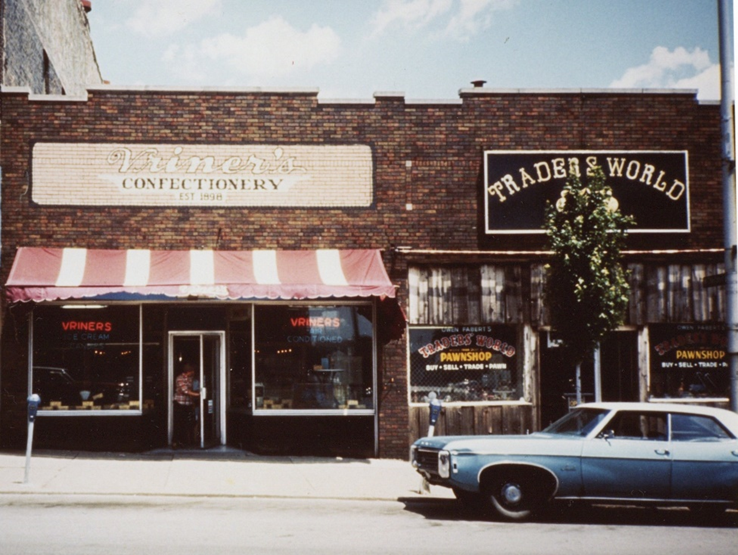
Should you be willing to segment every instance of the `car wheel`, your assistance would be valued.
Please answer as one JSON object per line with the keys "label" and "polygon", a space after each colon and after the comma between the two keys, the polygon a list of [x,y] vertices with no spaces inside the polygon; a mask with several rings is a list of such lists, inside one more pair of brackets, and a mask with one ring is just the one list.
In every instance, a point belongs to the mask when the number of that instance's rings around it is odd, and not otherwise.
{"label": "car wheel", "polygon": [[540,501],[535,494],[532,485],[524,476],[516,474],[505,475],[494,481],[486,490],[490,505],[498,516],[506,520],[517,521],[528,519],[540,505]]}

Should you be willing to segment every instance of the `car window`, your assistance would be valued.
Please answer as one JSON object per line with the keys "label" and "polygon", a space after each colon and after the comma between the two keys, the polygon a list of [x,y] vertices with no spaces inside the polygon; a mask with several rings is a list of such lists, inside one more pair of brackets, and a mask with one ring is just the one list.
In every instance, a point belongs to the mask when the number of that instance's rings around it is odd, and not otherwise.
{"label": "car window", "polygon": [[671,418],[672,434],[673,441],[711,441],[732,439],[731,434],[725,429],[713,418],[706,416],[686,414],[672,414]]}
{"label": "car window", "polygon": [[663,441],[667,439],[667,435],[666,414],[657,413],[646,411],[621,411],[608,423],[606,430],[610,437],[622,439],[630,439]]}
{"label": "car window", "polygon": [[602,409],[575,409],[543,430],[544,433],[586,436],[605,416],[609,411]]}

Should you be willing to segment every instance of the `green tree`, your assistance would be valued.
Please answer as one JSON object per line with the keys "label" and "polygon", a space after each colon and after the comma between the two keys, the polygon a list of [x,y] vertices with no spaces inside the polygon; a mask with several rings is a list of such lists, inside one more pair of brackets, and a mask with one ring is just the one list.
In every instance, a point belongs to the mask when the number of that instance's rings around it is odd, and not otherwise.
{"label": "green tree", "polygon": [[623,322],[629,298],[628,274],[621,264],[621,251],[624,246],[628,227],[635,223],[630,216],[623,215],[601,168],[589,170],[586,186],[575,172],[570,175],[558,201],[546,209],[545,227],[549,248],[553,253],[547,271],[544,295],[553,328],[577,369],[577,394],[580,401],[581,363],[590,357],[601,340]]}

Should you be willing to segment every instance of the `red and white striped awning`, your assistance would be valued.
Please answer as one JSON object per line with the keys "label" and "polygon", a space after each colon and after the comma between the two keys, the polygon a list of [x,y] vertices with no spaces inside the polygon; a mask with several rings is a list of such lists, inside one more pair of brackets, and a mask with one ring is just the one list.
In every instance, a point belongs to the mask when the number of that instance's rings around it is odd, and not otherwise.
{"label": "red and white striped awning", "polygon": [[37,302],[89,298],[120,293],[147,296],[166,296],[175,298],[250,299],[282,299],[286,300],[357,297],[395,298],[395,287],[388,277],[379,250],[319,250],[281,251],[275,250],[229,251],[197,250],[185,251],[121,250],[97,250],[74,248],[35,248],[25,247],[18,250],[6,285],[6,296],[10,302],[27,301]]}

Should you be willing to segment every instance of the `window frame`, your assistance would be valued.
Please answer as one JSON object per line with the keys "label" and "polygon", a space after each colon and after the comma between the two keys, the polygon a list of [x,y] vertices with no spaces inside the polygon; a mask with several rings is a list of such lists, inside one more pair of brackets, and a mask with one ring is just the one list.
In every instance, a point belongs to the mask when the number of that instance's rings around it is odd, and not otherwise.
{"label": "window frame", "polygon": [[[670,440],[677,442],[690,442],[699,443],[704,442],[706,443],[726,441],[732,441],[737,438],[717,419],[709,415],[688,413],[670,412],[669,423]],[[724,436],[722,437],[693,437],[689,439],[684,439],[676,438],[674,432],[674,417],[676,416],[687,417],[691,419],[697,419],[710,421],[714,426],[723,432]]]}
{"label": "window frame", "polygon": [[[102,302],[106,306],[138,306],[138,397],[139,407],[134,409],[66,410],[51,410],[38,408],[38,416],[65,417],[86,417],[115,416],[126,417],[143,415],[143,348],[144,344],[143,331],[143,303],[118,303]],[[33,391],[34,345],[34,315],[38,309],[54,306],[61,307],[66,305],[83,307],[86,305],[99,304],[89,300],[85,302],[46,303],[38,306],[28,314],[28,362],[27,375],[28,379],[27,387],[29,397]]]}
{"label": "window frame", "polygon": [[[671,431],[671,413],[641,409],[622,409],[617,411],[608,421],[604,427],[602,432],[608,433],[608,440],[629,441],[652,441],[665,442],[669,440]],[[639,429],[637,434],[633,435],[618,433],[621,431],[612,426],[615,424],[621,424],[622,419],[631,418],[634,417],[641,422],[634,422]],[[662,421],[664,432],[658,432],[658,436],[650,435],[653,431],[653,425],[658,421]]]}
{"label": "window frame", "polygon": [[[648,333],[648,353],[649,357],[647,385],[648,391],[648,402],[655,403],[684,404],[690,405],[699,404],[728,403],[730,398],[726,395],[715,395],[695,396],[688,393],[683,396],[675,396],[666,391],[660,392],[657,396],[653,390],[656,383],[662,383],[666,381],[671,373],[682,372],[683,375],[696,376],[720,369],[729,375],[729,369],[724,361],[717,359],[704,361],[695,359],[682,363],[669,360],[662,361],[662,366],[658,367],[659,360],[657,358],[659,339],[670,334],[663,330],[673,331],[671,335],[690,335],[698,332],[702,335],[727,334],[723,324],[708,322],[652,322],[645,326]],[[717,344],[708,344],[696,341],[689,344],[684,348],[719,351],[722,347]],[[701,368],[695,368],[690,364],[696,364]],[[669,351],[675,350],[669,346]],[[664,364],[671,365],[666,368]]]}
{"label": "window frame", "polygon": [[439,325],[408,325],[406,339],[407,367],[407,391],[409,407],[423,407],[429,404],[423,401],[412,401],[413,387],[427,387],[432,391],[437,391],[446,386],[427,386],[416,384],[412,381],[412,350],[411,335],[413,330],[449,330],[448,334],[455,335],[467,333],[484,335],[495,334],[495,328],[511,328],[513,332],[507,329],[505,334],[512,333],[515,338],[515,344],[510,346],[514,347],[517,359],[513,362],[514,378],[510,381],[515,385],[510,392],[511,396],[507,399],[455,400],[443,401],[444,406],[489,406],[512,405],[527,405],[531,403],[524,400],[525,382],[524,352],[522,340],[523,333],[518,324],[505,324],[495,323],[491,324],[454,324],[445,326]]}
{"label": "window frame", "polygon": [[372,313],[372,344],[371,348],[372,382],[372,407],[361,409],[335,408],[307,409],[284,408],[276,409],[269,409],[259,408],[255,406],[257,382],[257,361],[256,356],[258,348],[256,339],[257,315],[257,307],[272,306],[285,306],[286,302],[261,302],[252,304],[251,327],[252,355],[252,382],[251,386],[252,414],[256,416],[288,416],[292,417],[309,416],[374,416],[376,421],[378,414],[377,408],[378,400],[378,377],[377,366],[378,350],[377,327],[377,309],[375,300],[365,301],[356,301],[336,299],[324,299],[316,301],[295,301],[287,304],[292,307],[319,307],[334,306],[349,307],[370,306]]}

